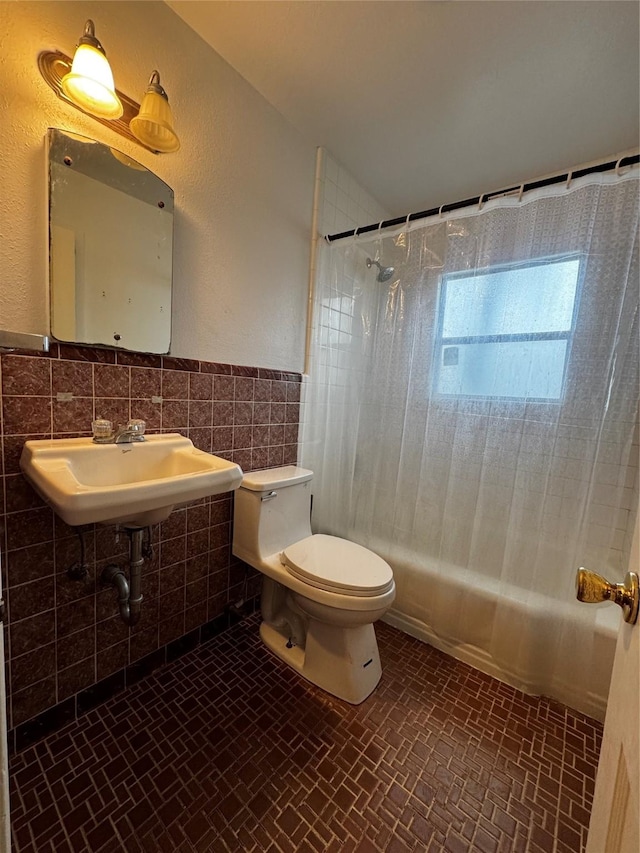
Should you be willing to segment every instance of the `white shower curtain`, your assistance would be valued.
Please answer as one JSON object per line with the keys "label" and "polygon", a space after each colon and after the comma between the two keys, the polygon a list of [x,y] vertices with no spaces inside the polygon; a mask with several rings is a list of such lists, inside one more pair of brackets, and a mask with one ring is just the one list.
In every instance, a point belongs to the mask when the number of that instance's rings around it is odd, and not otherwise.
{"label": "white shower curtain", "polygon": [[[619,614],[574,602],[575,569],[581,564],[619,581],[625,572],[637,502],[638,306],[638,168],[625,173],[588,176],[568,186],[550,187],[428,220],[394,232],[381,231],[320,246],[309,376],[305,379],[301,463],[314,470],[313,529],[355,540],[387,558],[394,570],[398,594],[390,620],[527,691],[549,695],[599,716],[603,709],[613,644],[595,645],[598,625],[612,638]],[[395,270],[387,281],[365,263],[368,256]]]}

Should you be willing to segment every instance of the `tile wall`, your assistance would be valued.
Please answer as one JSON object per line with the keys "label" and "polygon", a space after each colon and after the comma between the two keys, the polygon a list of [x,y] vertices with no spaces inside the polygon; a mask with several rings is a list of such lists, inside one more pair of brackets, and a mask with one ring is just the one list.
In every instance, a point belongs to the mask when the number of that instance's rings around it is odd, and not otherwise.
{"label": "tile wall", "polygon": [[81,559],[80,542],[76,530],[62,523],[34,492],[20,473],[19,456],[26,439],[90,435],[91,420],[98,415],[120,423],[133,416],[146,420],[148,432],[178,432],[189,437],[196,447],[236,461],[244,471],[296,462],[301,375],[294,373],[55,344],[47,356],[6,352],[0,356],[0,551],[9,616],[5,628],[9,728],[18,726],[221,615],[227,603],[257,594],[260,579],[243,564],[233,559],[230,552],[232,496],[224,493],[175,511],[166,522],[153,528],[154,557],[145,565],[143,583],[143,615],[138,625],[130,630],[118,618],[114,589],[101,587],[99,576],[106,563],[128,563],[128,537],[114,527],[84,527],[86,579],[71,580],[66,571]]}
{"label": "tile wall", "polygon": [[389,218],[388,212],[333,158],[329,152],[323,149],[317,177],[319,184],[318,203],[318,230],[321,235],[335,234],[358,227],[362,227]]}

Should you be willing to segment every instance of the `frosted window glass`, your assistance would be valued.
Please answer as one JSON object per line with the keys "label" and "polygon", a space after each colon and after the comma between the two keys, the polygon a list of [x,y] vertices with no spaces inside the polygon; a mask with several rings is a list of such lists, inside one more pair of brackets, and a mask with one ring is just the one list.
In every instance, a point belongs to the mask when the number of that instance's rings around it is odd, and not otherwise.
{"label": "frosted window glass", "polygon": [[444,276],[442,285],[439,327],[436,348],[435,391],[440,394],[470,397],[492,397],[547,400],[558,400],[562,397],[566,363],[572,331],[580,265],[578,257],[489,270],[477,275],[459,274]]}
{"label": "frosted window glass", "polygon": [[447,365],[444,357],[440,370],[438,389],[439,393],[469,396],[550,399],[560,399],[567,346],[567,339],[512,342],[464,344],[444,348],[444,355],[451,349],[457,350],[458,363]]}
{"label": "frosted window glass", "polygon": [[490,271],[472,276],[448,276],[445,280],[446,291],[442,329],[442,337],[459,337],[561,331],[569,331],[571,327],[580,259]]}

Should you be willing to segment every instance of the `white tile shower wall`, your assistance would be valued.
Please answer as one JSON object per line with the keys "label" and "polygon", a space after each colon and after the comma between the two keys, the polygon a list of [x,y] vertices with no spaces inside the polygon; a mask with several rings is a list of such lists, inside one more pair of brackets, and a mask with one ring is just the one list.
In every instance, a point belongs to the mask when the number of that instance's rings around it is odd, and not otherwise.
{"label": "white tile shower wall", "polygon": [[[326,149],[321,149],[318,165],[316,193],[317,217],[317,238],[382,221],[389,216],[388,212],[336,161]],[[361,330],[357,318],[353,287],[356,275],[354,264],[362,259],[351,256],[346,259],[340,277],[340,292],[325,305],[320,313],[312,319],[327,347],[326,352],[346,351],[350,339],[358,336]]]}
{"label": "white tile shower wall", "polygon": [[[389,214],[331,155],[326,149],[320,147],[316,167],[316,188],[314,200],[316,231],[311,238],[317,242],[327,235],[349,230],[389,218]],[[354,258],[345,264],[341,279],[343,283],[339,295],[311,318],[313,334],[318,334],[333,346],[325,348],[324,353],[336,352],[334,346],[336,338],[345,342],[361,331],[355,319],[353,284],[355,279]],[[301,393],[301,436],[304,431],[305,413],[308,409],[305,404],[307,385],[303,382]],[[317,253],[312,251],[311,277],[313,282],[317,273]],[[321,355],[321,363],[326,370],[327,365]],[[303,440],[312,441],[310,434]]]}
{"label": "white tile shower wall", "polygon": [[362,187],[350,175],[326,150],[322,148],[322,154],[319,173],[320,191],[318,229],[321,235],[337,233],[381,221],[389,216],[388,212]]}

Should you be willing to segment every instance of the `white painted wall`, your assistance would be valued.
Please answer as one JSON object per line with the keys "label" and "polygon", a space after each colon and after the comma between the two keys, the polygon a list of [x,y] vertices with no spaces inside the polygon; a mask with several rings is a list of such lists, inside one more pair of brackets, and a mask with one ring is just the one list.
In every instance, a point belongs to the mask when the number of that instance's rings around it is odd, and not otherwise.
{"label": "white painted wall", "polygon": [[[154,171],[175,190],[176,207],[172,354],[182,357],[293,370],[303,368],[310,232],[315,150],[281,115],[164,4],[157,2],[0,2],[0,124],[3,130],[0,152],[0,328],[37,333],[48,332],[45,130],[51,125],[90,136],[124,151]],[[139,102],[152,70],[157,67],[169,95],[182,145],[178,154],[156,156],[129,142],[56,98],[39,75],[36,57],[41,50],[59,49],[71,56],[87,17],[93,19],[112,66],[118,88]]]}

